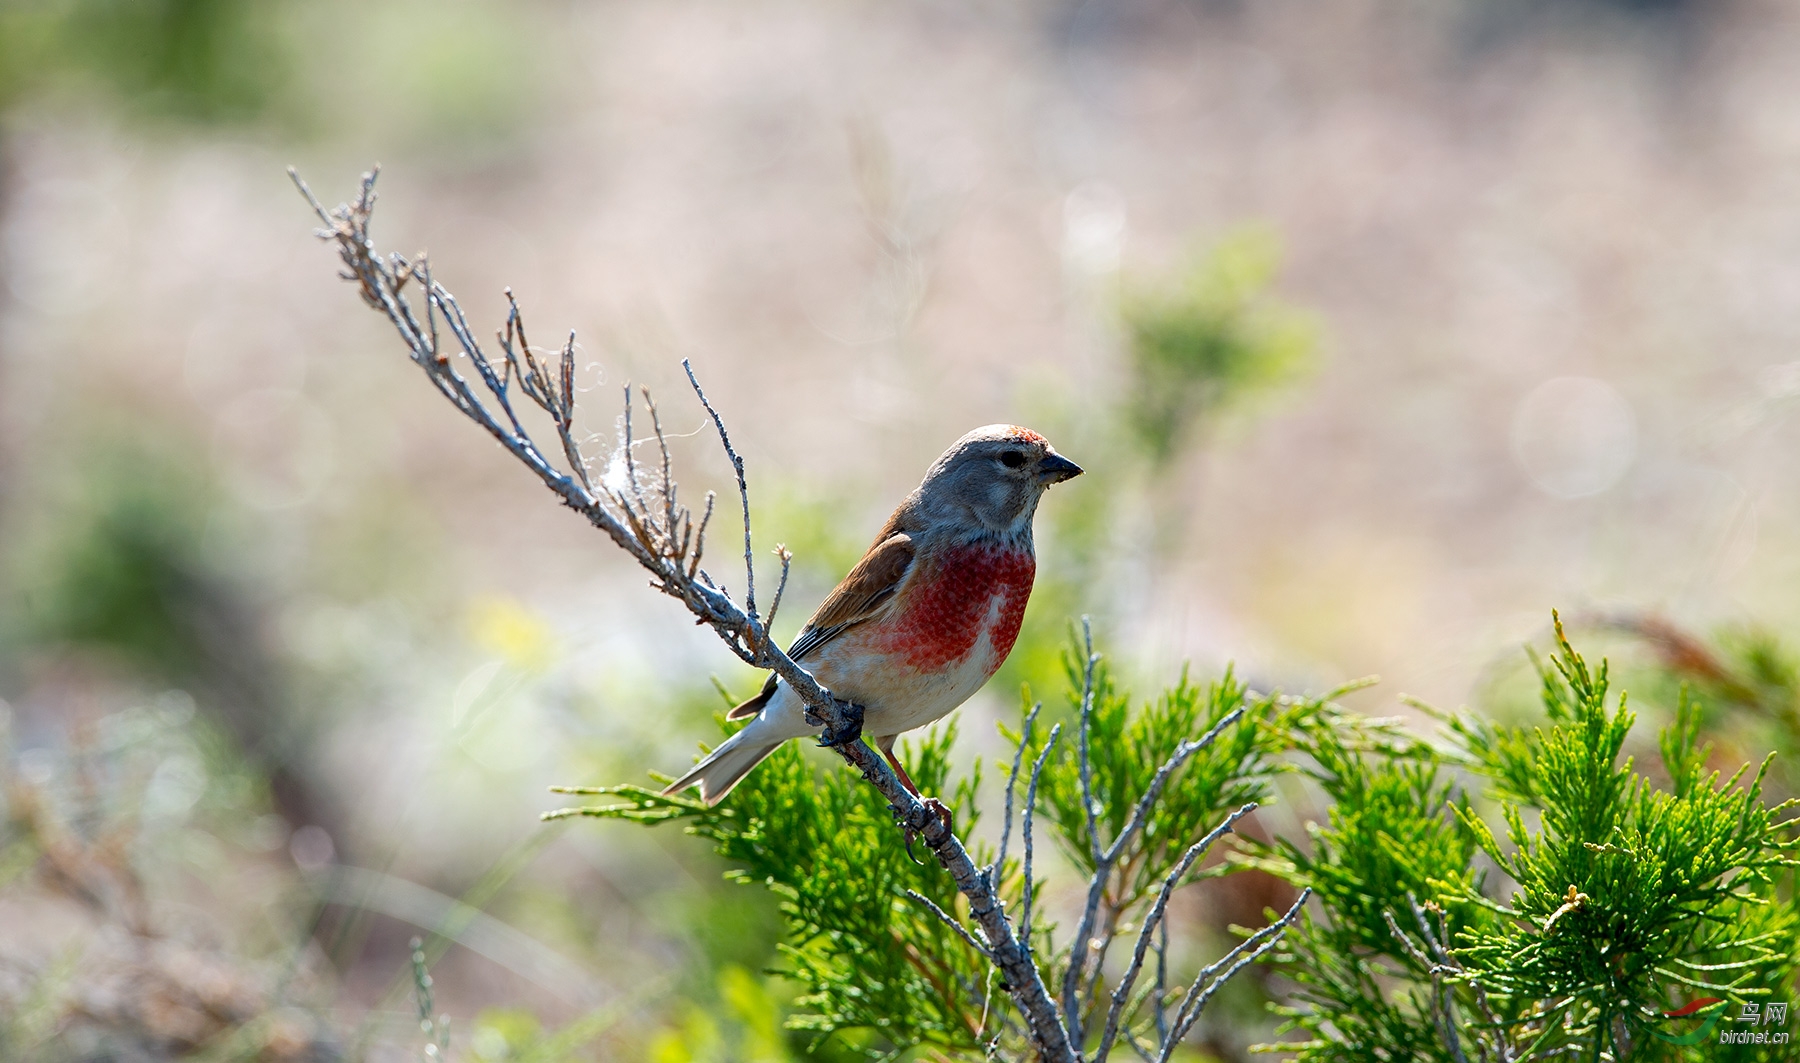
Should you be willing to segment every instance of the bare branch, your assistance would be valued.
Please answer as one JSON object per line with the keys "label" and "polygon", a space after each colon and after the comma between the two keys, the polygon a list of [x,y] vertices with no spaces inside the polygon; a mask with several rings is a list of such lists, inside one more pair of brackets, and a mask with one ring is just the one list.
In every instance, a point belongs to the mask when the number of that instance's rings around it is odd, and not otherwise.
{"label": "bare branch", "polygon": [[[1081,1044],[1084,1034],[1079,1003],[1081,980],[1093,959],[1095,965],[1088,992],[1098,983],[1100,960],[1092,943],[1100,907],[1114,867],[1125,848],[1143,828],[1168,779],[1195,753],[1210,746],[1225,729],[1238,721],[1247,710],[1241,704],[1198,739],[1184,743],[1160,766],[1135,807],[1131,818],[1110,845],[1097,854],[1082,917],[1070,947],[1070,956],[1062,987],[1062,1007],[1071,1043]],[[1089,651],[1090,675],[1088,685],[1091,692],[1091,672],[1095,656]],[[1094,816],[1090,800],[1089,819]],[[1094,844],[1099,849],[1097,835]]]}
{"label": "bare branch", "polygon": [[1156,980],[1152,994],[1155,1029],[1158,1037],[1158,1044],[1166,1043],[1168,1036],[1166,999],[1167,987],[1167,956],[1169,940],[1168,920],[1164,919],[1160,924],[1156,948],[1157,960]]}
{"label": "bare branch", "polygon": [[[1407,900],[1415,922],[1435,961],[1418,955],[1393,921],[1390,913],[1383,912],[1392,930],[1431,974],[1434,985],[1447,977],[1453,977],[1471,987],[1477,1009],[1482,1013],[1487,1028],[1495,1032],[1491,1046],[1477,1031],[1474,1038],[1483,1059],[1489,1058],[1490,1051],[1505,1063],[1513,1063],[1514,1050],[1504,1033],[1506,1026],[1494,1008],[1483,985],[1456,960],[1447,948],[1448,930],[1445,911],[1433,903],[1422,907],[1413,893],[1408,891]],[[1460,1057],[1460,1045],[1456,1043],[1452,990],[1447,983],[1441,985],[1447,1030],[1446,1041]],[[1434,933],[1426,914],[1427,907],[1437,916],[1438,926]]]}
{"label": "bare branch", "polygon": [[764,625],[771,630],[782,601],[789,578],[793,553],[783,544],[778,544],[775,552],[781,564],[781,572],[776,591]]}
{"label": "bare branch", "polygon": [[[1432,983],[1431,1008],[1433,1022],[1451,1056],[1459,1063],[1469,1063],[1462,1048],[1448,997],[1448,991],[1442,980],[1443,968],[1423,951],[1400,929],[1391,911],[1384,910],[1382,914],[1391,932],[1400,943],[1407,954],[1426,969]],[[1419,919],[1421,929],[1429,942],[1430,933],[1415,905],[1414,910]]]}
{"label": "bare branch", "polygon": [[1091,765],[1089,748],[1096,668],[1099,658],[1093,649],[1090,618],[1083,615],[1082,623],[1085,660],[1083,688],[1080,711],[1079,769],[1083,803],[1092,858],[1096,866],[1102,862],[1102,850],[1097,827],[1097,810],[1093,799]]}
{"label": "bare branch", "polygon": [[1210,746],[1224,730],[1238,721],[1247,709],[1241,704],[1225,716],[1212,728],[1198,739],[1182,744],[1158,770],[1136,806],[1130,819],[1105,854],[1108,864],[1118,859],[1124,848],[1144,826],[1169,777],[1194,754]]}
{"label": "bare branch", "polygon": [[1062,1007],[1071,1042],[1079,1046],[1083,1042],[1079,986],[1091,952],[1089,944],[1101,899],[1110,876],[1112,862],[1106,858],[1098,835],[1097,811],[1093,797],[1090,749],[1091,720],[1095,693],[1095,674],[1099,658],[1093,649],[1090,618],[1082,617],[1084,656],[1084,675],[1079,717],[1079,774],[1090,854],[1094,867],[1083,915],[1070,946],[1071,952],[1062,987]]}
{"label": "bare branch", "polygon": [[682,365],[697,397],[712,419],[724,450],[734,469],[741,501],[744,530],[744,554],[746,573],[746,599],[745,610],[753,622],[757,620],[750,512],[744,463],[733,447],[722,420],[707,398],[696,377],[688,360],[684,358]]}

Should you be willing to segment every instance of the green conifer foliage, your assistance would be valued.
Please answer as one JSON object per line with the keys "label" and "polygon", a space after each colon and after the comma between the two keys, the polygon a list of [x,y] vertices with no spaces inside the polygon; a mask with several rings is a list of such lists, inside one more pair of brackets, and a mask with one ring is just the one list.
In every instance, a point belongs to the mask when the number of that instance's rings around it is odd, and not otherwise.
{"label": "green conifer foliage", "polygon": [[[678,819],[734,865],[730,878],[767,887],[779,897],[788,929],[782,973],[804,986],[789,1026],[822,1033],[866,1029],[895,1046],[929,1045],[979,1052],[984,1033],[983,1006],[991,995],[996,1008],[1006,995],[986,982],[987,962],[905,893],[912,889],[947,911],[957,911],[955,883],[934,864],[915,863],[895,839],[891,816],[879,792],[846,771],[818,771],[799,743],[788,743],[771,755],[717,807],[631,784],[594,791],[627,799],[625,803],[580,811],[586,815],[651,823]],[[979,763],[970,777],[950,786],[948,754],[956,736],[954,726],[932,730],[906,753],[910,773],[926,793],[943,793],[961,832],[974,827],[980,816],[973,799],[980,780]]]}
{"label": "green conifer foliage", "polygon": [[[1269,798],[1279,758],[1299,717],[1323,711],[1323,703],[1252,694],[1229,673],[1205,687],[1183,678],[1151,703],[1134,706],[1083,638],[1067,656],[1070,718],[1048,727],[1027,695],[1020,728],[1004,731],[1017,748],[1004,794],[987,794],[989,812],[1002,802],[1012,822],[1001,845],[977,844],[971,850],[992,872],[1007,911],[1025,929],[1052,997],[1074,1003],[1076,1041],[1092,1051],[1131,1043],[1152,1054],[1281,928],[1264,928],[1191,983],[1167,961],[1166,893],[1230,867],[1194,846],[1203,836]],[[567,791],[620,798],[616,804],[553,812],[653,823],[679,820],[734,865],[731,877],[776,892],[788,924],[780,973],[804,987],[787,1024],[880,1055],[925,1047],[933,1058],[1028,1058],[1030,1053],[1011,1001],[988,959],[920,900],[967,922],[967,902],[936,863],[916,863],[894,835],[891,813],[878,792],[847,771],[819,771],[798,743],[787,744],[763,763],[716,808],[635,785]],[[980,833],[980,767],[953,781],[949,758],[955,731],[937,728],[902,754],[922,792],[946,795],[959,835]],[[1089,904],[1072,922],[1046,911],[1046,828],[1055,847],[1088,881]],[[1034,810],[1037,862],[1027,875],[1026,809]],[[1100,943],[1076,959],[1070,946],[1075,941]],[[1160,934],[1138,936],[1147,919]],[[1094,816],[1083,798],[1086,771]],[[1138,979],[1118,989],[1128,967]]]}
{"label": "green conifer foliage", "polygon": [[[1706,769],[1712,748],[1698,744],[1696,708],[1686,699],[1660,741],[1666,789],[1637,771],[1624,750],[1635,720],[1623,696],[1610,700],[1606,666],[1591,670],[1557,624],[1557,651],[1540,671],[1545,724],[1527,731],[1464,714],[1447,719],[1449,753],[1403,740],[1390,725],[1342,720],[1300,735],[1310,774],[1332,804],[1327,823],[1313,828],[1310,846],[1280,840],[1254,862],[1316,889],[1324,910],[1286,937],[1282,968],[1299,986],[1296,1002],[1282,1010],[1309,1039],[1283,1044],[1302,1060],[1684,1060],[1704,1059],[1721,1015],[1741,1016],[1745,1005],[1786,1001],[1792,989],[1799,922],[1788,890],[1797,845],[1786,805],[1768,808],[1761,795],[1769,760],[1752,776],[1747,765],[1726,778]],[[1491,802],[1503,826],[1503,844],[1480,806]]]}
{"label": "green conifer foliage", "polygon": [[[1686,699],[1660,738],[1660,772],[1645,776],[1628,756],[1635,718],[1623,698],[1610,695],[1606,665],[1592,670],[1557,627],[1556,653],[1540,664],[1543,722],[1533,727],[1509,726],[1467,713],[1445,717],[1441,747],[1412,738],[1397,721],[1365,718],[1330,701],[1252,693],[1231,672],[1204,686],[1182,677],[1151,702],[1134,704],[1083,641],[1067,657],[1070,703],[1055,728],[1032,705],[1009,736],[1019,751],[1004,797],[1008,814],[1031,809],[1066,864],[1090,879],[1084,908],[1047,913],[1044,844],[1030,878],[1035,917],[1027,932],[1041,970],[1087,1060],[1128,1045],[1152,1059],[1257,944],[1275,940],[1259,932],[1189,985],[1169,972],[1162,898],[1188,881],[1257,866],[1316,896],[1314,908],[1282,937],[1275,964],[1289,984],[1274,1004],[1292,1038],[1271,1046],[1308,1063],[1526,1063],[1535,1059],[1702,1061],[1748,1005],[1790,1004],[1800,931],[1790,886],[1797,861],[1794,822],[1761,796],[1769,761],[1722,777],[1699,738],[1699,707]],[[651,823],[674,819],[712,842],[741,880],[776,892],[789,925],[781,972],[804,987],[789,1025],[880,1056],[926,1047],[930,1058],[1030,1058],[1015,1015],[984,956],[919,900],[966,918],[966,902],[936,865],[915,864],[895,839],[883,799],[849,772],[823,771],[790,743],[715,808],[632,785],[595,790],[622,802],[562,812]],[[1204,833],[1271,799],[1282,773],[1297,773],[1323,809],[1304,837],[1280,837],[1224,861],[1197,858],[1189,848]],[[944,728],[904,754],[924,791],[948,794],[960,833],[977,830],[979,769],[958,783],[949,766],[954,732]],[[1023,922],[1027,885],[1016,828],[996,874],[1008,913]],[[995,861],[994,846],[979,846],[978,861]]]}

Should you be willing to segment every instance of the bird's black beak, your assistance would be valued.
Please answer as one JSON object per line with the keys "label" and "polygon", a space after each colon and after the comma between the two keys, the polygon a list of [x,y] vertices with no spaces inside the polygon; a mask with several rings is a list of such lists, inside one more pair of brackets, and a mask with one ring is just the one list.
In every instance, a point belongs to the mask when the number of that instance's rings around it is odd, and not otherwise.
{"label": "bird's black beak", "polygon": [[1082,474],[1083,470],[1079,465],[1057,454],[1052,453],[1045,456],[1039,463],[1039,478],[1047,485],[1059,483],[1073,478]]}

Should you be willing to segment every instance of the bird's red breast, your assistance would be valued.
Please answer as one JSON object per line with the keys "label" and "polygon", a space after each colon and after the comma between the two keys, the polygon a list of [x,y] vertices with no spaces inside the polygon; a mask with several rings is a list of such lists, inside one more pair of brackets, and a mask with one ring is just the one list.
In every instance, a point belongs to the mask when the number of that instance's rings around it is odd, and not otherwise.
{"label": "bird's red breast", "polygon": [[898,656],[907,666],[932,673],[964,659],[986,633],[994,652],[988,668],[990,674],[1006,658],[1017,637],[1035,574],[1035,559],[1032,550],[997,544],[975,544],[944,548],[935,558],[923,559],[923,567],[877,640],[880,651]]}

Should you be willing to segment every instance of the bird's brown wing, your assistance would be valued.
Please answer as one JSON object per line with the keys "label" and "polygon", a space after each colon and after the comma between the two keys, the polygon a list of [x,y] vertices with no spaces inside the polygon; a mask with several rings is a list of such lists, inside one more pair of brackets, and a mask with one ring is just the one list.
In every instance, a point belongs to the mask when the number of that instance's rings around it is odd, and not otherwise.
{"label": "bird's brown wing", "polygon": [[[902,532],[895,532],[876,544],[823,602],[787,652],[797,662],[851,628],[879,614],[895,594],[911,568],[915,551],[910,537]],[[758,695],[732,709],[726,717],[734,721],[759,713],[776,689],[776,677],[771,675]]]}

